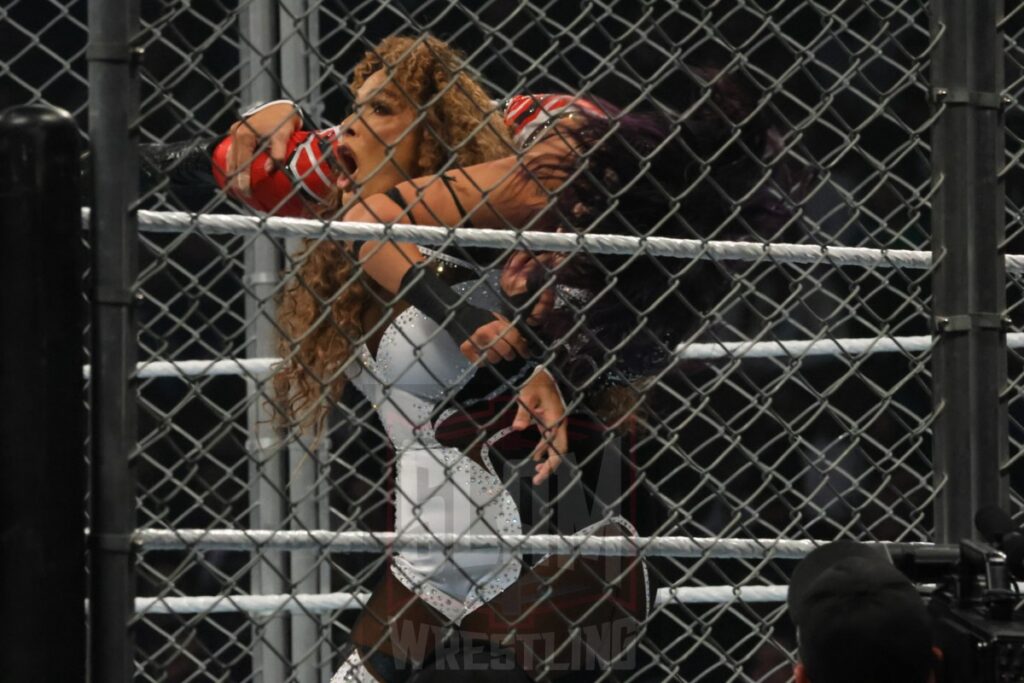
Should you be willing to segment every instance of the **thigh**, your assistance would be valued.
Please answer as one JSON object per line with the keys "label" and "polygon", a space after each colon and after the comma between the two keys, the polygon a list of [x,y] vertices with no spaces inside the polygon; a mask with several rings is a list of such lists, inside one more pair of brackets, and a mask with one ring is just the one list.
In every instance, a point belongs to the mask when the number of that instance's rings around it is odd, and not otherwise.
{"label": "thigh", "polygon": [[[514,649],[518,665],[536,680],[556,679],[572,671],[632,670],[632,649],[647,611],[647,583],[642,560],[637,557],[592,557],[552,555],[524,571],[518,581],[496,598],[485,604],[464,619],[461,625],[462,633],[487,638],[496,645]],[[614,523],[594,532],[598,535],[624,535],[625,530]]]}

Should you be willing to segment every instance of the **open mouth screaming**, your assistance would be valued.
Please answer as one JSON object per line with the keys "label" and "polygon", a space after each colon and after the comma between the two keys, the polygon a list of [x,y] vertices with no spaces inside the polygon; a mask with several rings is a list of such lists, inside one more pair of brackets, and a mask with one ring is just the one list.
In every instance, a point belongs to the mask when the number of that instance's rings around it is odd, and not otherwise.
{"label": "open mouth screaming", "polygon": [[356,184],[355,175],[358,169],[358,164],[352,152],[344,145],[338,145],[335,149],[334,159],[339,172],[336,181],[336,186],[343,192],[352,190]]}

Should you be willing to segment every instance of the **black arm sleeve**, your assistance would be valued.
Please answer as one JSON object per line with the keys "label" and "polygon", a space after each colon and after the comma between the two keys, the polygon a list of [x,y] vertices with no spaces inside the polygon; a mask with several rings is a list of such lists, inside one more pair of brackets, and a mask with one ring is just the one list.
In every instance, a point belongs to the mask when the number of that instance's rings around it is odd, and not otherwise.
{"label": "black arm sleeve", "polygon": [[141,189],[143,193],[158,188],[169,192],[186,205],[205,202],[216,195],[218,188],[211,170],[212,150],[221,139],[209,138],[173,143],[140,144],[140,157]]}

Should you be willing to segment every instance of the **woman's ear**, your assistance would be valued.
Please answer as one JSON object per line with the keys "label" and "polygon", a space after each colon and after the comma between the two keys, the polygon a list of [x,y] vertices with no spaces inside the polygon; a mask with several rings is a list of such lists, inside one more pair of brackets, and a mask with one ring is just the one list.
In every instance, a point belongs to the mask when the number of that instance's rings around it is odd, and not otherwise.
{"label": "woman's ear", "polygon": [[806,674],[805,668],[802,662],[798,661],[794,667],[794,677],[795,683],[811,683]]}

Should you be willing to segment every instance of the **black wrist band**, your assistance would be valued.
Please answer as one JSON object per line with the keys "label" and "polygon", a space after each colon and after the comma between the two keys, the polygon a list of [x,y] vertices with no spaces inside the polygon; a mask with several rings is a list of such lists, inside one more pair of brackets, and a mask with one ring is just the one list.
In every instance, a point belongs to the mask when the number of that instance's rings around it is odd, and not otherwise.
{"label": "black wrist band", "polygon": [[515,327],[531,346],[538,348],[545,348],[545,343],[538,335],[537,330],[528,323],[534,308],[539,303],[539,299],[533,300],[539,292],[529,290],[515,295],[504,294],[509,311],[508,315],[510,319],[517,320]]}
{"label": "black wrist band", "polygon": [[532,305],[529,309],[527,306],[535,293],[528,290],[516,295],[505,294],[505,298],[511,308],[511,313],[513,316],[517,314],[521,315],[524,320],[528,318],[532,310]]}
{"label": "black wrist band", "polygon": [[434,273],[430,270],[415,266],[408,270],[402,279],[399,295],[445,329],[459,345],[469,339],[476,330],[496,319],[493,313],[469,304]]}

